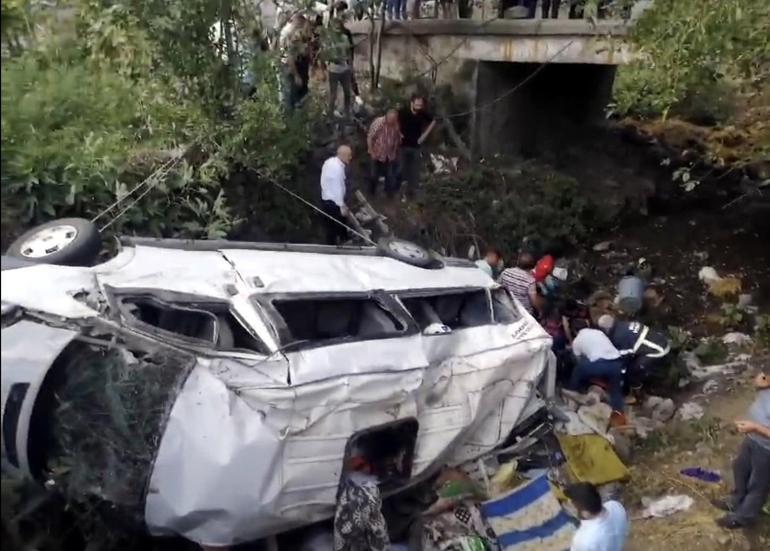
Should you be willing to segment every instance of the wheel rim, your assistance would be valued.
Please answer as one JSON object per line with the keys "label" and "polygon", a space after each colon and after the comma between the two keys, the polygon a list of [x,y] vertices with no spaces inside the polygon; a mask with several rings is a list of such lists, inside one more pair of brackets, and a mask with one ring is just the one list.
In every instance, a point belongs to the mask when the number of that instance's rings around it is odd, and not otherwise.
{"label": "wheel rim", "polygon": [[58,225],[40,230],[24,241],[20,249],[21,255],[28,258],[40,258],[54,254],[62,250],[74,241],[78,235],[78,231],[74,226],[68,225]]}
{"label": "wheel rim", "polygon": [[389,244],[389,249],[394,253],[400,256],[415,260],[419,260],[427,258],[426,251],[421,247],[415,244],[405,241],[391,241]]}

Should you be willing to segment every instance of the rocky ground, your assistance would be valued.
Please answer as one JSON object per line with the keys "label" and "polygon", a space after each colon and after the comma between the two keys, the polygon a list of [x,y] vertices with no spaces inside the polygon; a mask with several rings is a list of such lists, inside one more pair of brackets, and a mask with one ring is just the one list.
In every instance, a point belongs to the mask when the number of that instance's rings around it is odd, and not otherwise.
{"label": "rocky ground", "polygon": [[[757,550],[770,548],[770,517],[765,517],[755,530],[730,532],[716,526],[713,521],[721,514],[709,504],[709,498],[727,493],[731,478],[731,461],[742,438],[734,429],[733,421],[744,416],[753,398],[752,376],[756,369],[770,364],[769,344],[754,334],[754,342],[743,350],[752,355],[746,367],[731,375],[714,377],[711,382],[692,381],[680,389],[668,389],[677,405],[691,400],[703,407],[704,415],[700,419],[685,421],[676,416],[663,428],[636,442],[629,465],[633,476],[624,489],[623,498],[633,518],[629,551],[638,551],[654,549]],[[725,315],[725,305],[733,304],[735,297],[722,299],[709,294],[697,275],[702,266],[712,266],[722,275],[733,275],[740,279],[743,293],[752,294],[752,301],[759,311],[767,314],[770,297],[770,251],[765,237],[746,228],[727,212],[692,211],[658,216],[602,236],[612,242],[607,250],[587,251],[579,257],[582,265],[593,267],[588,271],[599,285],[610,286],[628,264],[644,257],[651,265],[664,300],[660,323],[683,328],[693,336],[689,347],[696,346],[702,338],[715,340],[733,329],[752,333],[755,317],[750,315],[734,316]],[[641,519],[642,499],[678,494],[688,495],[695,501],[689,509],[665,518]],[[682,476],[679,471],[688,467],[700,467],[721,473],[723,480],[720,484],[706,483]]]}
{"label": "rocky ground", "polygon": [[[765,517],[754,530],[725,531],[713,523],[721,513],[710,505],[709,498],[723,495],[728,491],[731,474],[730,463],[743,436],[737,434],[732,425],[734,419],[743,417],[754,396],[748,373],[726,382],[724,388],[705,402],[705,415],[697,421],[674,421],[639,445],[631,464],[632,478],[625,488],[624,500],[633,518],[628,551],[639,551],[665,548],[686,550],[697,549],[701,551],[734,550],[763,550],[770,546],[770,518]],[[695,502],[688,510],[663,518],[641,519],[639,513],[643,498],[679,494],[689,495]],[[689,467],[699,467],[720,473],[724,478],[723,483],[715,484],[702,482],[682,476],[679,471]]]}

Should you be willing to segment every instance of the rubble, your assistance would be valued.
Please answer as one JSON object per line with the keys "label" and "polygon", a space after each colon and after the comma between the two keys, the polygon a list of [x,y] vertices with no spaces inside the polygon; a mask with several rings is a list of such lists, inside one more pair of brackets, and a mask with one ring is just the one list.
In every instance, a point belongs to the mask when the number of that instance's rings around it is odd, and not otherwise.
{"label": "rubble", "polygon": [[753,296],[748,293],[739,294],[736,306],[738,310],[742,311],[748,314],[752,314],[753,315],[758,313],[758,307],[753,304]]}
{"label": "rubble", "polygon": [[727,345],[742,346],[750,346],[753,342],[752,338],[744,333],[738,332],[729,332],[722,337],[722,342]]}
{"label": "rubble", "polygon": [[582,406],[578,409],[577,414],[580,420],[598,434],[602,435],[606,433],[612,411],[612,408],[606,403],[600,401],[591,405],[586,405]]}
{"label": "rubble", "polygon": [[662,428],[664,423],[647,417],[639,416],[635,416],[631,421],[631,423],[634,428],[635,434],[640,438],[645,439],[653,432]]}
{"label": "rubble", "polygon": [[718,392],[719,388],[719,382],[714,379],[710,379],[703,385],[702,390],[703,395],[709,395]]}
{"label": "rubble", "polygon": [[739,295],[742,289],[742,282],[740,278],[734,277],[727,277],[711,282],[708,286],[709,293],[718,298],[723,299],[732,296]]}
{"label": "rubble", "polygon": [[678,409],[678,415],[683,421],[696,420],[702,418],[704,414],[704,410],[703,407],[695,402],[686,402]]}
{"label": "rubble", "polygon": [[699,280],[707,285],[714,281],[721,279],[719,275],[713,267],[705,266],[700,269],[698,276]]}
{"label": "rubble", "polygon": [[694,501],[690,496],[684,495],[668,495],[661,498],[655,499],[646,497],[642,498],[642,503],[645,508],[642,513],[643,517],[648,518],[663,518],[671,515],[677,512],[687,510],[693,505]]}
{"label": "rubble", "polygon": [[751,357],[749,354],[740,354],[734,357],[733,361],[711,365],[703,365],[696,355],[692,352],[684,352],[682,357],[693,381],[702,382],[715,377],[733,375],[741,371],[746,368]]}
{"label": "rubble", "polygon": [[676,409],[674,402],[670,399],[665,399],[658,396],[648,396],[642,406],[642,410],[654,420],[663,423],[669,420],[674,416]]}
{"label": "rubble", "polygon": [[608,241],[599,242],[593,246],[593,251],[598,252],[605,252],[609,250],[612,246],[613,242],[608,240]]}

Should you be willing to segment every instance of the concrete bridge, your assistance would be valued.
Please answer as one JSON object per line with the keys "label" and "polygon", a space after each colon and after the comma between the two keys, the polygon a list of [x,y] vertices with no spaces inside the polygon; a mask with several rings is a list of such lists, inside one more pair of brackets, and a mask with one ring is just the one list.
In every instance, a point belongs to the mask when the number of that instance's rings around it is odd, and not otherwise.
{"label": "concrete bridge", "polygon": [[[427,79],[437,86],[447,85],[451,88],[454,104],[469,112],[472,149],[479,154],[506,153],[533,155],[543,148],[558,146],[559,142],[569,138],[582,126],[603,120],[605,108],[610,98],[616,67],[632,60],[633,53],[625,39],[628,29],[626,22],[609,20],[513,19],[475,20],[471,19],[422,19],[401,22],[395,21],[386,22],[382,30],[381,77],[407,82]],[[350,24],[356,43],[356,70],[366,72],[370,69],[370,55],[378,57],[376,46],[379,22],[373,34],[370,21]]]}

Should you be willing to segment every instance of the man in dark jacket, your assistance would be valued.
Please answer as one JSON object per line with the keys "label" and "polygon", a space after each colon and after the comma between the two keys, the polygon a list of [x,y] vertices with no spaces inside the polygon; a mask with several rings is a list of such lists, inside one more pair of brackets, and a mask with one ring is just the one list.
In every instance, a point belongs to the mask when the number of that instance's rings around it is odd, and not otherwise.
{"label": "man in dark jacket", "polygon": [[670,345],[667,336],[661,332],[652,330],[647,326],[639,322],[631,322],[616,320],[613,316],[606,314],[600,317],[597,324],[608,336],[627,363],[625,380],[630,387],[639,387],[649,375],[664,364],[670,351]]}

